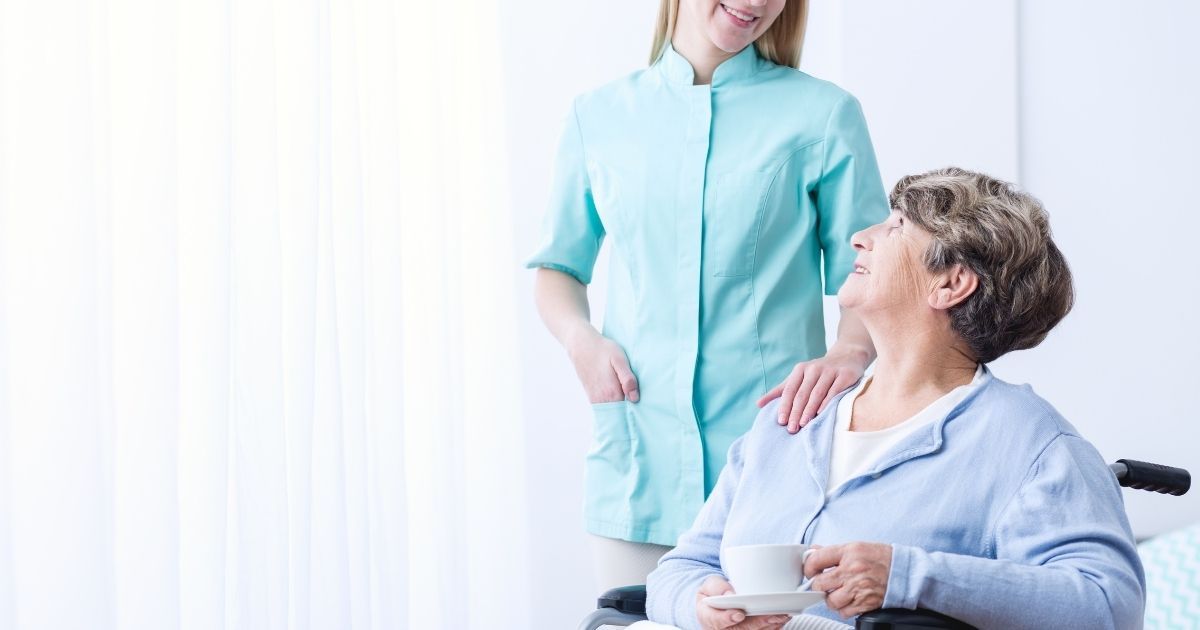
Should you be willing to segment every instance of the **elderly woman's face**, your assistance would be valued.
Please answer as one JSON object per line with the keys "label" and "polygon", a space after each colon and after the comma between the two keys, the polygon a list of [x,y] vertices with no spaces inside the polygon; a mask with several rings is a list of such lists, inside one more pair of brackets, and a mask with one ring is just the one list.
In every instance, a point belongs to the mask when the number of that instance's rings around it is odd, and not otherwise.
{"label": "elderly woman's face", "polygon": [[907,220],[900,213],[893,211],[885,221],[854,234],[851,241],[857,253],[854,270],[838,292],[838,299],[841,306],[863,314],[888,311],[899,314],[928,307],[928,296],[931,289],[933,277],[924,264],[923,257],[932,240],[931,234]]}

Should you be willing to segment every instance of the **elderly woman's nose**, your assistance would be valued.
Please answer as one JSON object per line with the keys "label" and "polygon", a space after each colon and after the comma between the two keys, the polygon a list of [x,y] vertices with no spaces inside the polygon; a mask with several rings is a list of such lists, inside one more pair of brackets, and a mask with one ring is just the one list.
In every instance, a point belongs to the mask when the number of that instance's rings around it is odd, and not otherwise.
{"label": "elderly woman's nose", "polygon": [[871,227],[854,233],[851,237],[851,245],[857,250],[866,250],[870,249],[870,235]]}

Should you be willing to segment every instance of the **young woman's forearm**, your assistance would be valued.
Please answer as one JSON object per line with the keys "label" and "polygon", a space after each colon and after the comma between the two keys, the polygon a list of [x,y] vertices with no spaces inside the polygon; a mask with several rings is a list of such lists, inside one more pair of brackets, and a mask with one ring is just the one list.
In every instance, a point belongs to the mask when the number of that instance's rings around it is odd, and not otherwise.
{"label": "young woman's forearm", "polygon": [[827,354],[832,355],[849,353],[859,356],[863,361],[863,369],[875,359],[876,353],[872,340],[866,328],[856,314],[843,308],[840,315],[837,338]]}
{"label": "young woman's forearm", "polygon": [[567,351],[583,336],[598,333],[590,322],[590,310],[585,286],[569,274],[546,268],[537,269],[535,283],[535,301],[540,316],[550,332]]}
{"label": "young woman's forearm", "polygon": [[638,382],[630,367],[626,354],[616,342],[606,338],[590,324],[586,287],[572,276],[555,270],[543,268],[538,270],[535,285],[535,301],[540,315],[549,330],[562,345],[575,368],[581,384],[590,403],[598,403],[625,400],[636,403],[639,399]]}

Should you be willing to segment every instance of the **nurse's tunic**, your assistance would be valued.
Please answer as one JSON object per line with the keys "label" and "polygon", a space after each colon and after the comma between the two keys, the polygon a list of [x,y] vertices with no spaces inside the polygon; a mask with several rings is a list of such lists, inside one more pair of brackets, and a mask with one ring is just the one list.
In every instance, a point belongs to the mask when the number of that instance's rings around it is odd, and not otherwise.
{"label": "nurse's tunic", "polygon": [[834,294],[853,267],[852,233],[886,218],[888,206],[859,102],[838,87],[759,57],[753,44],[717,67],[711,85],[694,85],[691,65],[669,46],[655,65],[576,98],[561,136],[543,242],[527,265],[563,271],[588,284],[604,237],[612,243],[603,333],[624,348],[639,384],[640,401],[594,404],[594,437],[586,464],[586,520],[589,533],[626,540],[671,545],[687,529],[716,482],[730,444],[754,423],[757,397],[786,377],[795,363],[825,354],[822,293]]}

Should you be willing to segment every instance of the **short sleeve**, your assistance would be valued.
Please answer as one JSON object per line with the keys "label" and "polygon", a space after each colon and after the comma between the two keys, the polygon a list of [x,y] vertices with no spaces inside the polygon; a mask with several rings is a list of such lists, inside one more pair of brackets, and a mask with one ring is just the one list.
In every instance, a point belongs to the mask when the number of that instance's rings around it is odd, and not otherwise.
{"label": "short sleeve", "polygon": [[863,113],[857,99],[847,94],[833,109],[826,127],[821,177],[815,192],[818,217],[818,235],[823,252],[825,294],[835,295],[852,270],[856,255],[850,239],[854,233],[884,220],[890,211]]}
{"label": "short sleeve", "polygon": [[525,263],[528,268],[545,267],[568,273],[584,284],[590,283],[594,266],[605,232],[596,210],[587,173],[585,151],[576,108],[574,102],[562,129],[555,163],[550,200],[543,224],[543,238],[537,250]]}

